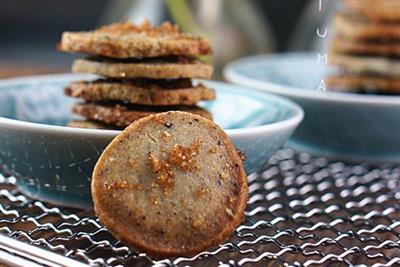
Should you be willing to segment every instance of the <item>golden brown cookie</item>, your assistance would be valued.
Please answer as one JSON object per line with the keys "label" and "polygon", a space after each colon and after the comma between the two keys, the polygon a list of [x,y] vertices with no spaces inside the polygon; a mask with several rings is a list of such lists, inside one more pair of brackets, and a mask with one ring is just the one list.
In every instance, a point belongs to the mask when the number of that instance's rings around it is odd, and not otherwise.
{"label": "golden brown cookie", "polygon": [[345,12],[339,12],[334,16],[333,23],[333,27],[338,35],[350,40],[372,41],[385,42],[396,42],[400,41],[400,27],[396,24],[391,24],[376,22],[371,21],[365,18],[353,13]]}
{"label": "golden brown cookie", "polygon": [[111,100],[124,101],[135,104],[159,106],[182,105],[193,105],[202,100],[210,100],[215,99],[215,91],[201,84],[193,85],[189,79],[183,81],[144,80],[146,81],[128,80],[119,81],[117,80],[100,80],[92,82],[87,82],[83,81],[71,83],[65,90],[66,94],[73,97],[83,98],[88,101],[98,101]]}
{"label": "golden brown cookie", "polygon": [[383,77],[366,76],[356,75],[336,75],[327,77],[325,81],[327,86],[331,90],[343,91],[368,92],[389,93],[396,94],[400,94],[400,78],[395,78],[391,79]]}
{"label": "golden brown cookie", "polygon": [[213,67],[194,58],[170,57],[164,58],[156,58],[120,60],[116,60],[100,58],[96,58],[78,59],[73,62],[72,69],[73,72],[84,72],[112,78],[141,78],[164,79],[193,78],[211,78],[213,71]]}
{"label": "golden brown cookie", "polygon": [[184,255],[193,255],[220,243],[228,238],[243,219],[248,193],[246,176],[242,165],[242,161],[226,133],[214,123],[199,116],[183,112],[168,112],[146,117],[134,122],[128,127],[109,144],[100,157],[93,172],[91,187],[95,211],[101,222],[120,240],[139,250],[156,257],[162,257]]}
{"label": "golden brown cookie", "polygon": [[169,111],[182,111],[197,114],[210,120],[212,120],[212,115],[206,110],[197,106],[186,106],[182,105],[178,106],[153,106],[155,107],[148,106],[130,105],[119,103],[120,104],[108,103],[109,104],[101,103],[81,103],[73,106],[73,112],[90,120],[94,120],[120,127],[125,127],[131,124],[132,122],[144,117],[158,113]]}
{"label": "golden brown cookie", "polygon": [[71,120],[73,121],[68,122],[67,126],[70,127],[78,128],[95,129],[99,129],[116,130],[120,130],[121,128],[107,124],[101,122],[90,120]]}
{"label": "golden brown cookie", "polygon": [[328,58],[331,64],[336,65],[344,69],[345,72],[353,74],[370,74],[383,76],[388,77],[400,77],[400,59],[395,59],[373,56],[367,57],[363,56],[359,56],[347,55],[336,53],[329,53]]}
{"label": "golden brown cookie", "polygon": [[149,57],[154,57],[176,55],[181,56],[204,55],[213,53],[207,39],[203,37],[180,33],[177,27],[168,22],[164,23],[158,27],[154,27],[149,22],[145,21],[137,26],[129,22],[117,23],[107,26],[102,27],[96,30],[87,32],[64,32],[59,47],[60,50],[68,52],[77,52],[116,58]]}
{"label": "golden brown cookie", "polygon": [[396,43],[380,43],[366,42],[351,40],[344,39],[340,37],[336,37],[331,40],[331,47],[333,50],[335,52],[347,54],[366,55],[372,55],[393,56],[400,56],[400,42]]}
{"label": "golden brown cookie", "polygon": [[344,0],[345,4],[351,9],[355,12],[360,14],[370,19],[375,21],[392,22],[400,22],[400,0]]}

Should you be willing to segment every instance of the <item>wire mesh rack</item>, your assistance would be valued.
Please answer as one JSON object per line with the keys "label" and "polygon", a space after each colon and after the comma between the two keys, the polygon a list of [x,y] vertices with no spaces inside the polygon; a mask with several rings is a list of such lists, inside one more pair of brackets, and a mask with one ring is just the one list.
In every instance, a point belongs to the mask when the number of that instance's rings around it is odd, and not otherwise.
{"label": "wire mesh rack", "polygon": [[[280,266],[317,266],[321,265],[338,266],[400,266],[400,165],[388,164],[373,166],[366,164],[349,164],[341,162],[333,162],[321,157],[312,157],[303,153],[297,154],[285,148],[271,158],[263,171],[248,176],[250,193],[245,219],[228,241],[192,258],[179,257],[170,259],[156,260],[149,257],[145,254],[136,252],[117,240],[102,226],[92,212],[75,209],[58,207],[29,198],[19,193],[15,187],[15,178],[0,175],[0,234],[50,252],[56,253],[60,260],[65,259],[64,266],[68,266],[68,259],[92,266]],[[8,252],[14,256],[18,254]]]}

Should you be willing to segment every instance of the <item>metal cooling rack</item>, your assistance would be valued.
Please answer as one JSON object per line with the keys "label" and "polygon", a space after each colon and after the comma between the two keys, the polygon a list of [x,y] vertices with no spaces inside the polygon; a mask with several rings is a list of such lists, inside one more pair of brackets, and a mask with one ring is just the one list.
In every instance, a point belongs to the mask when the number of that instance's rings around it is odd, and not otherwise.
{"label": "metal cooling rack", "polygon": [[[60,266],[69,266],[68,260],[74,260],[93,266],[185,266],[189,265],[200,266],[317,266],[321,265],[338,266],[400,266],[400,165],[382,165],[374,167],[365,164],[359,165],[328,161],[324,158],[313,158],[306,154],[296,154],[290,150],[281,150],[271,158],[264,171],[249,176],[250,197],[248,203],[246,219],[226,243],[191,258],[176,258],[157,261],[144,254],[139,254],[117,240],[101,225],[92,212],[54,206],[27,198],[14,188],[15,178],[0,176],[0,234],[19,240],[62,256]],[[8,255],[17,258],[23,256],[8,251]],[[29,259],[34,263],[35,259],[25,255],[24,260]],[[0,252],[6,251],[0,244]]]}

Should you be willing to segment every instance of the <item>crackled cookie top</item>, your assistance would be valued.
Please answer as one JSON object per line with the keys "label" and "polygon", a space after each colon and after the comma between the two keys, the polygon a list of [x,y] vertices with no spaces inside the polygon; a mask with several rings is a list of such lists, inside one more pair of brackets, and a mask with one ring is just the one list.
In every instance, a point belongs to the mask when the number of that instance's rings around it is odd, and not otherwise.
{"label": "crackled cookie top", "polygon": [[177,27],[168,22],[166,22],[159,26],[152,26],[149,22],[145,21],[143,23],[136,25],[129,22],[117,23],[111,25],[105,26],[93,31],[83,32],[64,32],[59,46],[60,50],[68,52],[77,52],[116,58],[147,57],[169,56],[173,55],[184,56],[203,55],[210,54],[212,50],[208,40],[204,37],[181,33]]}

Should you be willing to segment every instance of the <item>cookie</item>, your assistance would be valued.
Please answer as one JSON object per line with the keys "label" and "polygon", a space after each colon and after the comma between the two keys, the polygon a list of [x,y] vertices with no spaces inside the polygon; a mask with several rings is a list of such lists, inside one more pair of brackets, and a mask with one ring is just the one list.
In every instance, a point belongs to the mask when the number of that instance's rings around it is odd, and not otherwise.
{"label": "cookie", "polygon": [[371,55],[392,56],[396,56],[400,57],[400,42],[396,43],[378,43],[366,42],[343,39],[339,37],[336,37],[331,40],[331,47],[333,50],[335,52],[347,54],[366,55]]}
{"label": "cookie", "polygon": [[73,62],[72,69],[73,72],[83,72],[95,74],[106,77],[117,78],[141,78],[164,79],[193,78],[211,78],[213,71],[213,67],[198,60],[193,58],[171,57],[164,58],[117,60],[98,58],[77,59]]}
{"label": "cookie", "polygon": [[113,130],[117,130],[122,129],[108,124],[107,124],[96,121],[90,120],[73,120],[69,122],[68,122],[67,126],[70,127],[78,128],[95,129],[101,129]]}
{"label": "cookie", "polygon": [[115,100],[124,101],[135,104],[159,106],[180,105],[193,105],[202,100],[210,100],[215,99],[215,91],[206,87],[202,84],[194,85],[193,86],[189,78],[183,82],[176,81],[150,80],[143,81],[129,80],[122,81],[114,80],[100,80],[92,82],[86,82],[84,81],[71,83],[65,90],[65,94],[74,97],[82,98],[89,101],[94,101]]}
{"label": "cookie", "polygon": [[396,0],[344,0],[344,2],[347,6],[349,8],[355,12],[360,14],[374,21],[387,22],[400,22],[400,1]]}
{"label": "cookie", "polygon": [[158,27],[155,27],[146,21],[136,26],[130,22],[118,23],[102,27],[96,30],[87,32],[63,32],[59,49],[66,52],[77,52],[116,58],[149,57],[155,57],[175,55],[180,56],[187,56],[211,54],[212,50],[208,40],[204,37],[181,33],[177,27],[168,22],[164,23]]}
{"label": "cookie", "polygon": [[132,122],[144,117],[158,113],[169,111],[184,111],[197,114],[210,120],[212,120],[212,115],[206,110],[200,107],[196,106],[163,106],[154,107],[133,105],[109,103],[81,103],[73,106],[73,112],[90,120],[94,120],[121,127],[125,127],[131,124]]}
{"label": "cookie", "polygon": [[367,92],[389,93],[396,94],[400,94],[400,78],[389,79],[384,77],[380,77],[355,75],[338,75],[327,77],[325,81],[328,88],[332,90],[344,91]]}
{"label": "cookie", "polygon": [[190,256],[220,243],[228,238],[243,219],[248,193],[247,182],[241,159],[226,133],[214,123],[199,116],[183,112],[168,112],[146,117],[134,122],[128,127],[109,144],[100,157],[93,171],[91,187],[95,211],[101,222],[120,240],[136,249],[154,257]]}
{"label": "cookie", "polygon": [[345,55],[337,53],[331,53],[328,55],[328,59],[332,65],[337,65],[345,70],[343,71],[353,74],[367,74],[380,75],[390,77],[400,77],[400,59],[394,59],[379,57],[372,57]]}
{"label": "cookie", "polygon": [[396,24],[389,24],[385,23],[373,22],[356,14],[347,12],[338,12],[333,19],[333,27],[338,35],[350,40],[372,41],[387,42],[396,42],[400,41],[400,27]]}

